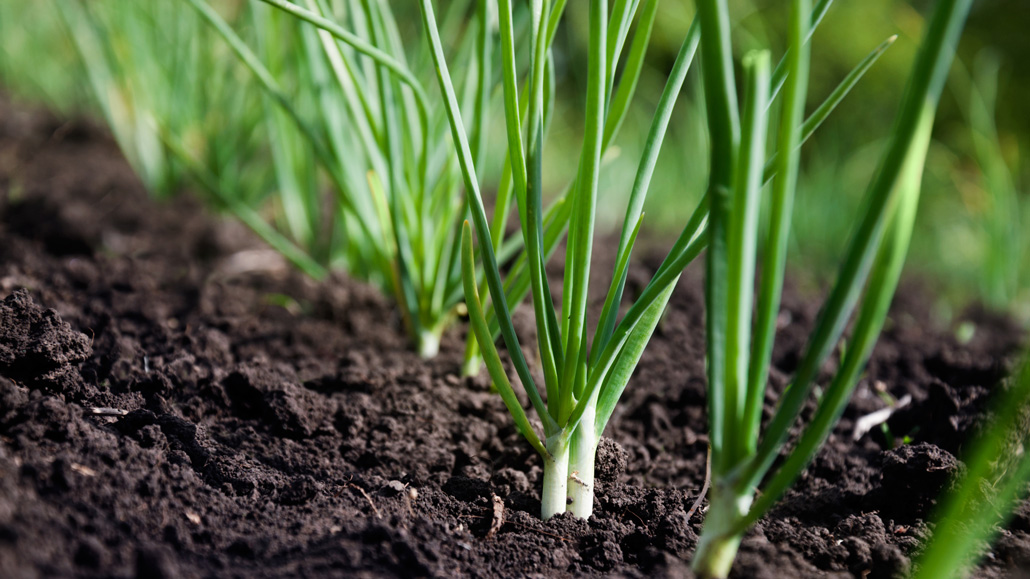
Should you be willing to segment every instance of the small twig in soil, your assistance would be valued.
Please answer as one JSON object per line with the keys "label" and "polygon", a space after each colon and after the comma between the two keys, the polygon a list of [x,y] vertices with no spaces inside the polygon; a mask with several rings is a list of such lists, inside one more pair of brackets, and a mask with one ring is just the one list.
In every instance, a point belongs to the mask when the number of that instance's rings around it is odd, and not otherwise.
{"label": "small twig in soil", "polygon": [[643,525],[646,527],[646,523],[643,518],[628,508],[623,511],[623,517],[625,514],[629,514],[633,516],[638,519],[641,523]]}
{"label": "small twig in soil", "polygon": [[852,437],[853,441],[858,441],[874,427],[884,423],[888,420],[895,411],[905,407],[910,403],[912,399],[911,395],[905,395],[893,405],[886,407],[863,416],[856,420]]}
{"label": "small twig in soil", "polygon": [[[527,525],[514,521],[506,520],[501,524],[506,523],[514,525],[522,529],[528,530],[555,538],[565,542],[569,542],[572,540],[562,536],[537,529]],[[459,518],[466,518],[485,519],[487,516],[479,515],[466,514],[464,515],[458,515]]]}
{"label": "small twig in soil", "polygon": [[372,508],[376,518],[381,519],[382,517],[381,513],[365,490],[358,486],[352,483],[353,477],[351,477],[345,484],[341,486],[341,490],[334,495],[334,497],[338,497],[342,492],[342,488],[352,488],[360,492]]}
{"label": "small twig in soil", "polygon": [[709,444],[706,461],[706,472],[704,484],[698,496],[691,507],[686,514],[686,521],[688,522],[696,511],[697,511],[709,488],[711,479],[711,447]]}
{"label": "small twig in soil", "polygon": [[492,539],[504,524],[504,503],[502,499],[495,494],[492,493],[493,517],[490,527],[486,535],[485,539]]}
{"label": "small twig in soil", "polygon": [[365,490],[358,486],[348,482],[347,486],[355,489],[361,493],[367,501],[371,507],[377,519],[381,519],[382,517],[381,513],[377,508],[372,500]]}
{"label": "small twig in soil", "polygon": [[578,476],[579,474],[577,470],[569,474],[569,478],[574,482],[586,488],[591,486],[583,480]]}
{"label": "small twig in soil", "polygon": [[89,410],[91,414],[101,416],[125,416],[129,414],[129,412],[125,410],[115,408],[105,407],[90,407]]}

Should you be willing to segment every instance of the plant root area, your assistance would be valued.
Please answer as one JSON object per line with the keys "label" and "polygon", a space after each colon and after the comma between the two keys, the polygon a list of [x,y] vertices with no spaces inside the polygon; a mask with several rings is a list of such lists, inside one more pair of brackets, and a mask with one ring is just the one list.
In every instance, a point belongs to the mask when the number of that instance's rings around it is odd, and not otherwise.
{"label": "plant root area", "polygon": [[[541,461],[518,433],[486,376],[460,378],[464,326],[446,334],[440,357],[424,362],[408,347],[396,310],[370,286],[339,276],[317,284],[296,273],[239,225],[185,197],[159,203],[149,198],[105,131],[86,121],[65,121],[0,100],[0,577],[571,577],[576,576],[687,577],[706,506],[688,514],[705,480],[706,420],[702,267],[689,268],[608,429],[599,453],[594,517],[584,521],[565,514],[539,521]],[[1011,369],[1023,337],[1014,323],[974,308],[958,318],[975,329],[961,344],[954,329],[935,326],[924,290],[904,286],[868,371],[827,445],[778,507],[745,536],[733,574],[738,577],[892,577],[905,573],[932,528],[927,522],[937,498],[963,466],[957,457],[965,440],[989,419],[987,399]],[[794,286],[786,291],[765,417],[799,359],[820,300]],[[1000,577],[1030,563],[1030,507],[1022,506],[977,574]],[[856,422],[893,400],[911,400],[886,423],[855,439]],[[631,272],[626,294],[638,293],[660,261],[652,256]],[[532,315],[524,306],[515,317],[525,327]]]}

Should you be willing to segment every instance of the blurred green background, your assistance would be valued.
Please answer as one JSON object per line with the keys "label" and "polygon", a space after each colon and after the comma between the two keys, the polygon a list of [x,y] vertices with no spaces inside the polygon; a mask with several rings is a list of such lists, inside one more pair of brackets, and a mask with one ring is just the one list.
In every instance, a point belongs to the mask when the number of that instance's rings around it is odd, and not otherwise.
{"label": "blurred green background", "polygon": [[[929,282],[940,297],[936,307],[944,321],[971,301],[978,299],[994,309],[1012,312],[1023,324],[1030,324],[1030,175],[1022,157],[1030,146],[1030,117],[1024,110],[1030,99],[1030,36],[1024,29],[1030,18],[1030,3],[1025,0],[980,0],[975,3],[941,107],[928,159],[921,207],[907,271]],[[897,33],[898,40],[804,147],[792,242],[793,269],[806,284],[824,282],[847,240],[848,228],[890,128],[931,1],[837,0],[813,38],[810,108],[819,103],[859,60],[886,38]],[[55,9],[59,0],[0,0],[0,87],[10,98],[51,108],[62,115],[101,114],[75,46]],[[646,208],[645,229],[653,239],[669,235],[684,222],[706,185],[707,137],[697,71],[693,71],[678,105]],[[635,106],[604,169],[600,224],[613,229],[619,225],[652,112],[694,10],[691,2],[663,1]],[[556,43],[557,107],[548,147],[555,157],[547,167],[547,190],[558,192],[573,174],[580,145],[580,97],[585,80],[586,9],[573,1]],[[786,9],[776,0],[734,1],[736,54],[764,45],[783,50]],[[412,19],[406,25],[416,29],[418,15],[408,0],[393,0],[398,15]],[[232,13],[243,0],[221,2]],[[218,131],[220,119],[207,119],[208,127]],[[254,137],[245,131],[238,141],[251,144]],[[493,164],[499,164],[500,143],[493,150]],[[109,0],[117,5],[139,5],[125,0]],[[169,187],[182,185],[172,176]]]}

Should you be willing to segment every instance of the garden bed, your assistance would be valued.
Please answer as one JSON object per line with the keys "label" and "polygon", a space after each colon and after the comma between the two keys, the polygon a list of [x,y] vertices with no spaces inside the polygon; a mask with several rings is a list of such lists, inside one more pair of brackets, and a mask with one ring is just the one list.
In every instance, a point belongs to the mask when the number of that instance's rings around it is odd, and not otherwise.
{"label": "garden bed", "polygon": [[[546,523],[538,520],[541,460],[519,434],[487,378],[459,378],[464,327],[447,334],[439,357],[426,363],[408,348],[398,315],[374,289],[340,276],[319,284],[300,276],[235,223],[212,216],[186,197],[162,204],[149,199],[106,133],[87,122],[65,122],[0,101],[0,359],[0,577],[127,576],[471,576],[686,576],[704,513],[687,514],[704,481],[706,449],[703,301],[701,267],[688,269],[608,429],[599,457],[597,505],[589,522],[561,514]],[[936,327],[925,290],[904,285],[867,373],[829,442],[785,500],[744,539],[734,573],[740,577],[892,576],[904,570],[929,529],[924,519],[960,464],[955,458],[963,440],[981,424],[987,396],[1010,369],[1023,334],[1007,319],[972,308],[958,320],[974,324],[972,338],[960,345],[953,328]],[[781,392],[816,314],[808,292],[787,288],[771,379]],[[981,576],[995,576],[1030,563],[1030,509],[1023,507],[988,558]],[[885,406],[877,387],[911,401],[890,420],[891,434],[910,443],[891,450],[879,428],[853,441],[856,419]],[[646,259],[630,276],[627,292],[639,291],[658,261]]]}

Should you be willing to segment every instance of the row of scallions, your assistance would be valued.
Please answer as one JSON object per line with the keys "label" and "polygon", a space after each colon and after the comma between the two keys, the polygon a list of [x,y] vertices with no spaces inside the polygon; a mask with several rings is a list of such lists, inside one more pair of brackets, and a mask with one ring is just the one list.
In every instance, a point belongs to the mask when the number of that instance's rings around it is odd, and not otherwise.
{"label": "row of scallions", "polygon": [[[425,43],[403,41],[390,2],[362,0],[259,0],[277,11],[255,12],[259,30],[278,15],[288,15],[296,46],[281,46],[275,34],[258,35],[253,49],[206,0],[186,0],[218,32],[253,75],[267,97],[267,115],[282,218],[277,228],[251,218],[247,224],[302,269],[318,279],[335,266],[379,285],[397,301],[407,329],[423,358],[437,354],[442,334],[464,310],[460,260],[461,224],[468,213],[462,173],[450,136],[448,110],[423,83],[436,80],[419,74],[432,59]],[[493,97],[503,74],[498,74],[497,4],[496,0],[463,0],[449,3],[440,24],[453,60],[462,63],[456,101],[471,129],[469,153],[477,167],[487,165]],[[490,239],[497,260],[511,263],[511,283],[504,288],[504,299],[514,307],[528,295],[531,280],[525,233],[505,238],[505,227],[516,187],[524,193],[527,172],[506,158],[500,176]],[[544,119],[536,137],[542,141],[554,102],[554,67],[548,51],[545,65],[510,72],[516,76],[526,71],[538,81],[530,112]],[[622,75],[634,81],[620,83],[605,133],[605,147],[614,138],[628,109],[639,72],[630,62]],[[568,224],[570,204],[559,198],[546,212],[544,246],[548,255],[556,248]],[[513,24],[510,11],[507,25],[500,38],[514,46],[540,27]],[[479,348],[469,334],[465,368],[467,374],[478,372]],[[552,11],[546,27],[546,46],[554,40],[561,11]],[[334,193],[327,204],[318,195],[325,175]],[[199,181],[209,189],[223,188],[225,184],[210,176]],[[642,53],[649,35],[644,34],[633,50]],[[293,51],[299,56],[284,63],[284,54]],[[296,87],[299,94],[288,93],[286,86]],[[476,17],[466,22],[470,8]]]}
{"label": "row of scallions", "polygon": [[[185,0],[199,18],[183,19],[166,3],[132,4],[57,0],[60,14],[84,63],[94,95],[126,155],[154,190],[169,193],[188,176],[303,271],[318,279],[337,266],[378,284],[396,299],[407,329],[423,357],[436,354],[442,333],[466,303],[471,326],[464,371],[474,373],[482,360],[519,430],[544,459],[542,518],[566,511],[585,518],[592,513],[596,445],[684,269],[705,249],[711,480],[709,507],[693,564],[700,577],[726,577],[745,531],[772,508],[809,463],[840,417],[885,322],[910,241],[936,108],[972,0],[936,0],[887,148],[867,191],[838,274],[793,379],[763,430],[761,418],[779,309],[801,146],[894,40],[893,36],[871,52],[808,117],[804,117],[812,35],[833,1],[791,0],[787,52],[773,70],[768,51],[754,51],[743,58],[743,91],[735,79],[728,0],[698,0],[698,15],[686,34],[656,108],[634,179],[604,305],[591,335],[586,304],[603,159],[631,108],[658,10],[659,0],[586,0],[589,33],[582,147],[576,176],[549,209],[543,206],[544,149],[555,104],[555,66],[551,48],[568,0],[528,0],[528,24],[517,26],[512,0],[455,0],[439,22],[431,0],[419,0],[426,42],[405,44],[389,2],[365,0],[259,0],[225,19],[207,0]],[[632,252],[643,222],[643,207],[678,95],[700,48],[711,149],[708,190],[649,282],[620,317]],[[480,193],[495,91],[502,99],[507,148],[491,220]],[[926,577],[965,563],[973,546],[947,521],[919,570]],[[833,352],[854,314],[848,348],[798,440],[786,444],[825,359]],[[512,325],[511,310],[531,293],[544,386],[539,388]],[[1021,415],[1003,408],[999,422],[1008,430],[983,442],[971,468],[969,490],[983,479]],[[260,156],[259,134],[266,138],[273,193],[252,193],[264,173],[237,167],[240,157]],[[499,337],[543,429],[538,433],[520,402],[497,351]],[[552,296],[544,268],[567,231],[562,295]],[[232,61],[223,61],[201,41],[200,22],[232,51]],[[949,513],[972,518],[970,490],[958,492]],[[237,75],[243,69],[263,95],[257,107]],[[428,90],[418,73],[431,60],[439,90]],[[504,237],[513,198],[520,225],[519,235]],[[156,49],[158,37],[191,45],[190,51]],[[1028,364],[1013,400],[1027,399]],[[1019,478],[1005,481],[1005,497],[1019,494]],[[994,518],[983,516],[973,522],[984,537]],[[447,60],[462,63],[457,91]],[[516,62],[521,43],[528,45],[528,62]],[[763,188],[771,180],[767,210],[763,216]],[[1030,461],[1021,460],[1016,470],[1025,476]],[[768,139],[775,134],[774,153],[766,155]],[[500,276],[499,263],[509,264],[507,280]],[[464,21],[473,1],[475,19]]]}
{"label": "row of scallions", "polygon": [[[463,302],[459,258],[461,224],[467,208],[443,110],[413,71],[430,58],[421,42],[404,43],[390,3],[352,0],[268,0],[243,4],[193,0],[176,3],[136,3],[124,8],[119,2],[56,0],[59,11],[83,60],[91,88],[127,157],[155,192],[172,192],[189,182],[205,191],[214,203],[234,214],[300,270],[318,279],[338,268],[376,284],[396,300],[405,326],[420,353],[427,358],[437,353],[443,331],[457,319]],[[444,21],[453,55],[463,63],[462,104],[475,128],[474,153],[477,161],[486,157],[491,97],[499,80],[492,69],[496,42],[492,29],[492,1],[477,0],[473,22],[466,22],[470,2],[453,2]],[[505,251],[518,253],[521,239],[507,242]],[[407,53],[408,46],[421,46],[423,51]]]}
{"label": "row of scallions", "polygon": [[[744,59],[745,86],[743,107],[739,107],[731,51],[729,9],[726,0],[699,0],[704,81],[712,146],[706,287],[711,470],[709,506],[692,567],[702,577],[726,577],[744,532],[773,506],[806,467],[837,422],[864,367],[885,320],[907,252],[920,191],[920,183],[936,108],[972,0],[939,0],[927,28],[886,151],[868,189],[837,278],[819,316],[798,369],[763,432],[761,415],[779,306],[792,203],[797,180],[809,57],[806,41],[810,25],[808,0],[791,1],[785,88],[777,136],[779,149],[773,182],[756,312],[752,311],[755,287],[760,216],[759,208],[766,136],[771,120],[767,114],[770,77],[767,52],[752,53]],[[833,351],[855,309],[857,316],[839,369],[822,392],[817,409],[792,447],[786,448],[788,431],[797,420],[824,360]]]}
{"label": "row of scallions", "polygon": [[[588,340],[586,307],[601,159],[621,123],[636,87],[657,10],[657,0],[640,2],[592,0],[584,5],[589,12],[588,66],[583,141],[577,174],[559,201],[547,211],[542,208],[541,191],[545,136],[554,97],[551,46],[555,30],[566,7],[566,1],[531,0],[531,70],[521,92],[518,81],[511,1],[499,0],[500,43],[508,164],[526,250],[503,281],[499,272],[497,234],[504,224],[488,220],[480,193],[476,161],[465,130],[463,110],[454,89],[431,0],[420,0],[423,18],[462,171],[472,222],[463,232],[461,260],[466,301],[473,331],[492,379],[521,432],[544,459],[542,518],[567,510],[585,519],[593,512],[594,458],[599,439],[665,308],[681,272],[707,245],[708,202],[702,199],[658,270],[620,320],[619,315],[631,255],[643,218],[643,206],[676,100],[703,36],[701,22],[695,21],[687,32],[655,112],[630,195],[610,284],[591,344]],[[511,309],[526,292],[531,290],[545,388],[539,389],[511,322]],[[803,125],[794,146],[811,134],[890,44],[889,40],[864,59]],[[543,268],[567,225],[568,235],[560,311],[551,294]],[[502,337],[517,375],[542,424],[543,433],[535,431],[503,367],[494,341]],[[762,102],[773,99],[786,75],[777,71]],[[482,261],[483,283],[478,279],[473,246],[473,229]],[[810,15],[818,23],[831,2],[823,0]],[[772,165],[759,173],[760,180],[768,180],[777,169]],[[628,49],[625,45],[635,19],[636,32]],[[614,80],[625,51],[620,82]],[[490,296],[493,308],[484,308],[485,292]]]}
{"label": "row of scallions", "polygon": [[[232,6],[210,0],[122,5],[115,0],[54,0],[80,55],[95,98],[127,157],[154,192],[166,195],[191,184],[249,227],[300,270],[319,280],[336,268],[376,284],[396,300],[405,326],[423,357],[436,353],[442,333],[461,313],[460,223],[468,214],[461,168],[451,142],[447,112],[435,90],[426,90],[431,53],[421,41],[402,42],[390,3],[353,0],[260,0]],[[567,1],[510,6],[502,27],[495,0],[462,0],[449,3],[439,25],[453,60],[461,63],[458,103],[465,122],[471,123],[470,150],[475,167],[487,165],[493,95],[503,95],[506,121],[516,121],[528,138],[511,142],[522,154],[505,156],[501,175],[484,178],[499,185],[489,232],[496,262],[509,264],[502,299],[512,309],[530,294],[543,297],[541,256],[545,262],[558,247],[569,225],[582,214],[575,202],[590,196],[589,182],[578,176],[543,214],[533,204],[540,193],[541,158],[555,100],[554,68],[550,50]],[[659,3],[624,0],[612,5],[604,47],[602,157],[612,144],[630,110]],[[666,89],[635,183],[619,256],[627,256],[661,142],[698,36],[695,26]],[[806,122],[805,135],[811,133],[890,43],[871,53]],[[495,341],[502,333],[488,278],[477,271],[489,333]],[[599,345],[610,340],[625,278],[624,272],[609,295]],[[477,374],[481,359],[474,332],[469,333],[464,371]],[[504,237],[514,197],[523,229],[515,235]],[[533,44],[530,62],[516,63],[512,45]],[[529,207],[542,222],[539,236],[528,235],[535,226],[525,213]],[[564,307],[582,303],[584,291],[566,293]],[[576,229],[580,249],[593,221]],[[594,348],[589,363],[596,362],[604,348]],[[784,77],[774,72],[773,95]],[[517,78],[527,78],[518,91]]]}

